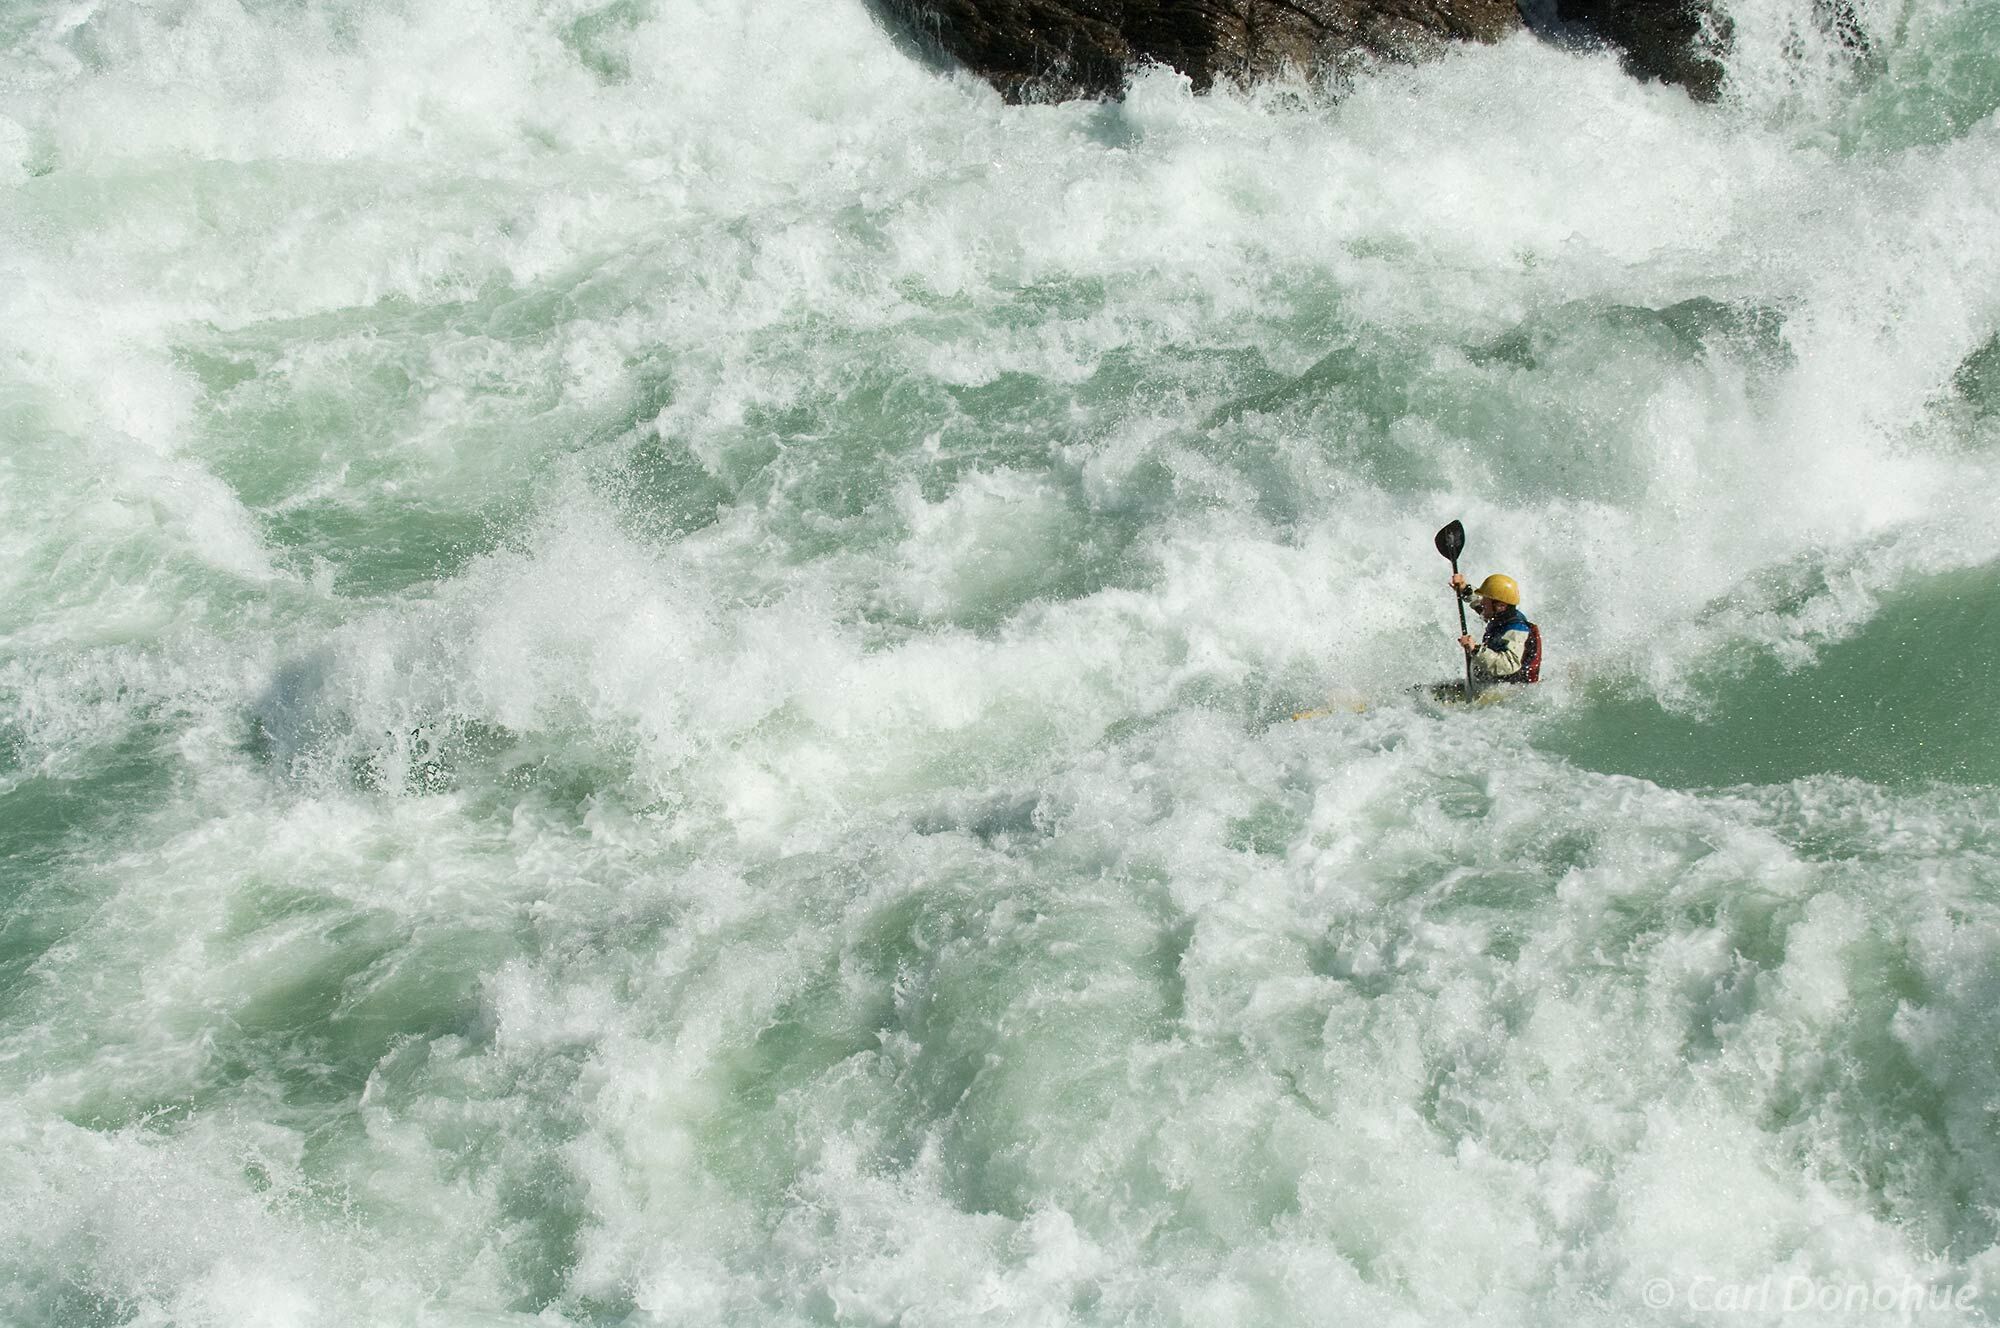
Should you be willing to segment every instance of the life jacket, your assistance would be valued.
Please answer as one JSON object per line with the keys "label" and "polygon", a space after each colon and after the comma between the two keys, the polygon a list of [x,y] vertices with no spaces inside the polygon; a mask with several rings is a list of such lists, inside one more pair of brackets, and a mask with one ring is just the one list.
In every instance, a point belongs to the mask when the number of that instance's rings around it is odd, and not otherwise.
{"label": "life jacket", "polygon": [[1495,679],[1498,683],[1531,684],[1538,682],[1542,656],[1542,642],[1538,626],[1527,620],[1518,607],[1510,607],[1508,612],[1488,624],[1481,644],[1486,648],[1499,651],[1500,638],[1507,632],[1525,626],[1527,637],[1521,667],[1515,674]]}

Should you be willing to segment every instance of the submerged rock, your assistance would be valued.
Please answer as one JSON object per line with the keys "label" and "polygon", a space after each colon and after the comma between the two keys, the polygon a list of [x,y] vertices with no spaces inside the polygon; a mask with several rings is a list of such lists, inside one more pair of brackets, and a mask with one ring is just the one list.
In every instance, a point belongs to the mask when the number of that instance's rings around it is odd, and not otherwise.
{"label": "submerged rock", "polygon": [[2000,413],[2000,334],[1996,334],[1966,358],[1955,372],[1953,382],[1958,392],[1972,407],[1976,417],[1983,418]]}

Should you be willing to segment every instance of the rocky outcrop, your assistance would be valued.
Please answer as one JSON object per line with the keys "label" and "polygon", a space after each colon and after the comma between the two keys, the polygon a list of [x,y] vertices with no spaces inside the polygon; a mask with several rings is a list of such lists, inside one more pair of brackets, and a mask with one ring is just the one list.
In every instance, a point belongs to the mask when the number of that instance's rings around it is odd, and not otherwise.
{"label": "rocky outcrop", "polygon": [[1186,73],[1199,90],[1221,79],[1247,84],[1288,71],[1322,75],[1360,58],[1408,59],[1431,53],[1450,40],[1495,41],[1522,25],[1515,0],[872,0],[877,10],[927,49],[964,65],[993,82],[1012,101],[1117,95],[1130,66],[1160,62]]}
{"label": "rocky outcrop", "polygon": [[1719,57],[1726,52],[1731,30],[1727,18],[1699,0],[1556,0],[1556,16],[1564,26],[1603,38],[1622,50],[1624,67],[1636,77],[1680,84],[1697,100],[1713,100],[1718,96],[1725,71]]}
{"label": "rocky outcrop", "polygon": [[[1680,84],[1698,101],[1713,101],[1720,95],[1732,32],[1729,17],[1707,0],[1554,0],[1555,17],[1571,34],[1597,37],[1621,49],[1624,68],[1636,77]],[[1812,15],[1824,34],[1854,59],[1867,59],[1872,45],[1853,0],[1813,0]]]}
{"label": "rocky outcrop", "polygon": [[[1537,30],[1563,42],[1607,42],[1621,50],[1625,66],[1634,76],[1679,84],[1698,100],[1712,100],[1720,94],[1731,31],[1727,17],[1708,0],[1518,0],[1440,0],[868,0],[877,12],[934,57],[964,65],[996,84],[1011,101],[1117,96],[1131,66],[1156,61],[1184,72],[1200,90],[1220,80],[1246,84],[1289,72],[1321,76],[1369,59],[1410,59],[1432,54],[1451,41],[1495,41],[1522,26],[1525,8]],[[1819,21],[1848,50],[1863,55],[1869,48],[1852,0],[1814,0]]]}

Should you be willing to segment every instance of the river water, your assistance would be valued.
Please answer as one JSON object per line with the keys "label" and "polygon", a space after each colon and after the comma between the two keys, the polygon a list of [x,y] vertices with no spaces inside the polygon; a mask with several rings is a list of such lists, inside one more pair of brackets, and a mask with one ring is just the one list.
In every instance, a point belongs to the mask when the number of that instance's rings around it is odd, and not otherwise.
{"label": "river water", "polygon": [[[1021,106],[912,58],[856,0],[7,0],[0,46],[0,1320],[23,1325],[1894,1323],[2000,1316],[2000,544],[2000,2],[1861,0],[1865,55],[1828,37],[1808,0],[1737,0],[1726,97],[1713,107],[1529,36],[1326,88],[1197,97],[1169,70],[1140,72],[1121,105]],[[1455,674],[1457,625],[1431,532],[1461,517],[1469,572],[1514,574],[1549,643],[1542,687],[1469,712],[1413,698],[1410,686]]]}

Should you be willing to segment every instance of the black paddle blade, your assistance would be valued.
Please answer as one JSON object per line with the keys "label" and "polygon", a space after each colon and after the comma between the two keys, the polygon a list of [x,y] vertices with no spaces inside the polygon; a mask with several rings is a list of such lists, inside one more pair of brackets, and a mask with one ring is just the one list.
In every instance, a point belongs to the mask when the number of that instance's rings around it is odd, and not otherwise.
{"label": "black paddle blade", "polygon": [[1463,549],[1465,540],[1465,532],[1460,521],[1455,519],[1437,532],[1434,543],[1439,553],[1455,563]]}

